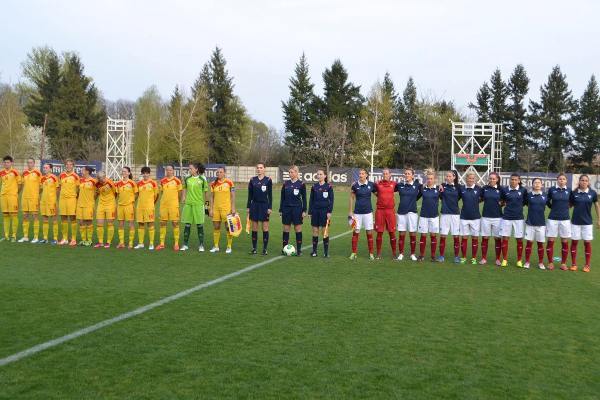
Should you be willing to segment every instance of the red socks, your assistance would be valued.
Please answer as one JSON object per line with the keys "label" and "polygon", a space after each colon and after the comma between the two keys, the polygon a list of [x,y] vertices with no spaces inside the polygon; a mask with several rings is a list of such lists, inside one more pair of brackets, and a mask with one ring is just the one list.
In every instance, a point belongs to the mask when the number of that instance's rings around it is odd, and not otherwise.
{"label": "red socks", "polygon": [[475,259],[477,256],[478,251],[479,239],[476,237],[471,237],[471,241],[472,257],[473,258]]}
{"label": "red socks", "polygon": [[425,252],[426,242],[426,234],[421,234],[420,239],[420,256],[423,257]]}
{"label": "red socks", "polygon": [[522,260],[523,248],[523,243],[522,239],[516,239],[517,245],[517,260],[520,261]]}
{"label": "red socks", "polygon": [[359,236],[359,234],[355,232],[353,232],[352,237],[352,253],[357,253],[357,248]]}
{"label": "red socks", "polygon": [[461,248],[462,258],[466,258],[467,254],[467,250],[468,238],[463,237],[461,241]]}
{"label": "red socks", "polygon": [[436,255],[437,239],[437,235],[433,234],[431,234],[430,237],[430,248],[431,256],[433,259]]}
{"label": "red socks", "polygon": [[495,238],[495,250],[496,260],[498,260],[498,262],[501,258],[502,248],[502,239],[500,238]]}
{"label": "red socks", "polygon": [[525,259],[526,263],[529,263],[532,250],[533,243],[531,241],[527,241],[525,251]]}
{"label": "red socks", "polygon": [[562,244],[561,251],[561,262],[562,264],[566,264],[567,263],[569,250],[568,242],[565,241],[565,242],[560,243]]}
{"label": "red socks", "polygon": [[572,265],[576,265],[577,255],[577,250],[578,240],[572,240],[571,245],[571,253]]}
{"label": "red socks", "polygon": [[509,239],[506,237],[502,239],[502,254],[503,260],[507,260],[508,252]]}
{"label": "red socks", "polygon": [[413,255],[415,254],[416,246],[416,234],[410,234],[410,241],[411,255]]}
{"label": "red socks", "polygon": [[544,243],[542,242],[537,242],[537,250],[539,263],[543,263],[544,255]]}
{"label": "red socks", "polygon": [[591,242],[584,242],[585,258],[585,265],[590,267],[592,249],[591,244]]}
{"label": "red socks", "polygon": [[553,263],[554,253],[554,240],[549,239],[547,242],[546,252],[548,261],[548,263]]}
{"label": "red socks", "polygon": [[454,257],[458,257],[459,256],[460,246],[460,237],[456,236],[454,236],[453,239],[454,253]]}
{"label": "red socks", "polygon": [[390,245],[393,255],[393,256],[395,259],[397,255],[396,250],[396,236],[394,231],[389,233],[390,237]]}
{"label": "red socks", "polygon": [[440,256],[444,256],[445,254],[446,238],[445,236],[441,236],[440,238],[440,242],[439,247]]}
{"label": "red socks", "polygon": [[373,237],[372,233],[367,233],[367,238],[369,254],[373,254]]}
{"label": "red socks", "polygon": [[489,238],[487,237],[483,237],[482,240],[482,257],[483,259],[487,259],[488,246]]}
{"label": "red socks", "polygon": [[382,244],[383,240],[383,232],[377,232],[376,243],[377,254],[378,256],[381,255]]}
{"label": "red socks", "polygon": [[406,233],[404,232],[400,232],[399,234],[398,249],[398,253],[403,255],[405,243],[405,239]]}

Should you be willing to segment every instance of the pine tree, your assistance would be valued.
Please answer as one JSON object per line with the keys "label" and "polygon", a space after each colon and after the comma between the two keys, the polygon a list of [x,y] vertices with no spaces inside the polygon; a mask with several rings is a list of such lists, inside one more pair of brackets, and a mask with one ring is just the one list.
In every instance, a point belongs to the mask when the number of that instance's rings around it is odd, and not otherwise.
{"label": "pine tree", "polygon": [[402,98],[397,100],[397,117],[398,119],[397,132],[395,143],[395,153],[394,158],[396,166],[404,167],[415,166],[419,163],[420,151],[424,148],[422,131],[419,124],[419,103],[417,99],[417,90],[413,78],[409,77],[405,88],[402,94]]}
{"label": "pine tree", "polygon": [[509,170],[523,170],[518,157],[519,151],[525,149],[528,142],[527,127],[527,110],[524,103],[526,97],[529,89],[529,79],[523,65],[519,64],[515,68],[508,82],[508,95],[509,99],[508,114],[508,118],[503,139],[503,159],[508,161],[503,165]]}
{"label": "pine tree", "polygon": [[101,141],[106,117],[104,110],[100,104],[98,92],[91,79],[84,75],[84,67],[77,55],[68,55],[65,60],[59,88],[56,96],[53,100],[48,118],[56,128],[55,130],[47,130],[54,156],[65,158],[70,157],[88,159],[91,155],[100,156],[102,149]]}
{"label": "pine tree", "polygon": [[226,61],[220,48],[216,47],[212,54],[210,61],[204,66],[200,75],[192,89],[192,96],[195,97],[197,91],[202,88],[206,92],[207,103],[205,107],[207,114],[209,146],[209,161],[233,164],[239,159],[238,149],[246,144],[244,140],[248,118],[244,107],[233,91],[234,87],[233,81],[226,68]]}
{"label": "pine tree", "polygon": [[[569,128],[576,110],[577,104],[573,97],[566,80],[566,75],[562,73],[559,66],[555,66],[548,78],[548,82],[540,87],[540,102],[530,102],[531,119],[534,130],[534,143],[538,150],[540,166],[549,171],[562,171],[565,167],[565,159],[564,154],[572,148],[572,134]],[[523,151],[530,151],[528,148]]]}
{"label": "pine tree", "polygon": [[506,123],[508,116],[508,105],[507,107],[508,89],[506,83],[503,81],[500,70],[496,69],[493,73],[490,79],[490,91],[489,116],[492,123]]}
{"label": "pine tree", "polygon": [[325,70],[323,74],[324,88],[324,95],[320,115],[321,119],[339,119],[348,133],[349,141],[342,144],[342,156],[340,159],[340,165],[344,165],[345,159],[349,152],[349,148],[348,143],[353,143],[359,133],[360,117],[363,103],[363,99],[360,93],[360,87],[348,81],[348,74],[340,60],[335,60],[330,68]]}
{"label": "pine tree", "polygon": [[305,56],[303,53],[295,68],[295,74],[290,80],[290,96],[287,102],[282,102],[286,135],[285,138],[285,145],[291,150],[292,158],[291,162],[298,162],[303,163],[309,161],[302,149],[308,145],[307,140],[311,136],[310,128],[317,118],[317,106],[313,89],[314,85],[310,82],[309,67]]}
{"label": "pine tree", "polygon": [[573,160],[578,166],[586,172],[593,172],[598,173],[600,150],[600,94],[598,84],[594,75],[592,75],[582,96],[579,103],[574,125],[575,141],[574,149],[575,153]]}
{"label": "pine tree", "polygon": [[487,83],[488,82],[484,82],[477,92],[476,97],[476,104],[470,103],[468,108],[475,110],[477,115],[477,121],[482,122],[491,122],[491,113],[490,104],[492,96],[490,89]]}

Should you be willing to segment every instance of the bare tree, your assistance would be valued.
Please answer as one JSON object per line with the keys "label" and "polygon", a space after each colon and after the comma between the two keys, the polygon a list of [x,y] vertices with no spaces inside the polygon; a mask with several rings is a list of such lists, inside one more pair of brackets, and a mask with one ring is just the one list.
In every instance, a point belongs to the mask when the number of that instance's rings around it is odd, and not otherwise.
{"label": "bare tree", "polygon": [[14,157],[29,157],[34,149],[29,140],[27,132],[27,118],[22,109],[19,103],[18,95],[11,86],[6,85],[0,88],[0,148],[4,148],[8,149],[8,153]]}
{"label": "bare tree", "polygon": [[135,102],[134,152],[137,159],[143,158],[145,165],[149,165],[154,152],[159,141],[154,139],[159,135],[164,126],[165,112],[165,108],[157,88],[154,85],[146,90],[140,98]]}
{"label": "bare tree", "polygon": [[348,137],[348,133],[346,127],[346,123],[337,118],[331,118],[323,124],[314,125],[310,127],[311,136],[307,142],[308,146],[305,151],[310,152],[315,158],[325,166],[328,175],[331,167],[331,166],[341,159],[346,141]]}

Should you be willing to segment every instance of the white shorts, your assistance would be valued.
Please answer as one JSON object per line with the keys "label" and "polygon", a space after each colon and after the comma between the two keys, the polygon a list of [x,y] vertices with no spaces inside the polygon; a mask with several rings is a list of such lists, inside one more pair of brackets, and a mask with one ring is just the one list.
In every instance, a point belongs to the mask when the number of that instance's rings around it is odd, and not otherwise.
{"label": "white shorts", "polygon": [[524,234],[524,220],[511,220],[501,219],[500,228],[500,235],[504,237],[510,237],[514,230],[514,237],[518,239],[523,238]]}
{"label": "white shorts", "polygon": [[354,216],[356,220],[356,224],[355,231],[357,232],[361,230],[362,227],[366,230],[373,230],[374,224],[373,217],[373,213],[369,213],[367,214],[354,214]]}
{"label": "white shorts", "polygon": [[593,240],[593,225],[578,225],[572,224],[572,233],[571,240],[580,240],[589,241]]}
{"label": "white shorts", "polygon": [[440,219],[440,234],[444,235],[448,235],[450,233],[454,236],[460,235],[460,216],[457,214],[441,214]]}
{"label": "white shorts", "polygon": [[477,219],[471,220],[460,219],[460,232],[461,236],[473,236],[478,237],[480,233],[480,229],[481,219]]}
{"label": "white shorts", "polygon": [[486,237],[500,237],[500,230],[501,218],[493,218],[483,217],[481,221],[481,236]]}
{"label": "white shorts", "polygon": [[439,221],[438,217],[433,218],[421,217],[419,218],[418,227],[418,232],[422,234],[432,233],[437,234],[439,231]]}
{"label": "white shorts", "polygon": [[549,238],[554,238],[559,237],[565,239],[571,238],[571,224],[570,220],[552,220],[548,219],[546,222],[546,236]]}
{"label": "white shorts", "polygon": [[407,231],[410,232],[417,232],[418,224],[417,225],[418,218],[418,214],[410,212],[409,213],[400,215],[401,214],[396,214],[396,222],[397,230],[403,232]]}
{"label": "white shorts", "polygon": [[527,241],[544,242],[545,242],[546,234],[546,227],[544,226],[533,226],[526,224],[525,227],[525,238]]}

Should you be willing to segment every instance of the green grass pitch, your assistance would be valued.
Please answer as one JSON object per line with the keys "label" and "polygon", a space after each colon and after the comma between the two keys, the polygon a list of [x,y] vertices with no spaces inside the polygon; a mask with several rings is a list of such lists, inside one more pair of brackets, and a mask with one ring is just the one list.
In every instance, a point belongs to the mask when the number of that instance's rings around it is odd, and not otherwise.
{"label": "green grass pitch", "polygon": [[[513,252],[510,268],[391,261],[387,236],[384,240],[386,261],[367,260],[366,241],[362,233],[358,261],[349,262],[350,235],[331,241],[331,259],[290,256],[126,320],[0,368],[0,399],[82,399],[333,398],[568,399],[596,399],[600,397],[600,264],[594,262],[591,273],[515,269]],[[185,253],[52,247],[48,245],[0,243],[0,359],[266,259],[246,254],[251,240],[244,232],[234,243],[234,254]],[[347,231],[347,192],[336,194],[336,207],[331,236]],[[281,241],[280,219],[272,217],[270,257],[277,257]],[[243,210],[246,194],[239,190],[238,210]],[[206,246],[211,247],[212,229],[206,229]],[[596,238],[594,259],[599,260],[600,241]],[[308,224],[304,230],[305,244],[311,244]],[[192,233],[192,250],[196,249],[196,236]],[[531,260],[537,264],[535,249]],[[452,253],[451,240],[446,255]]]}

